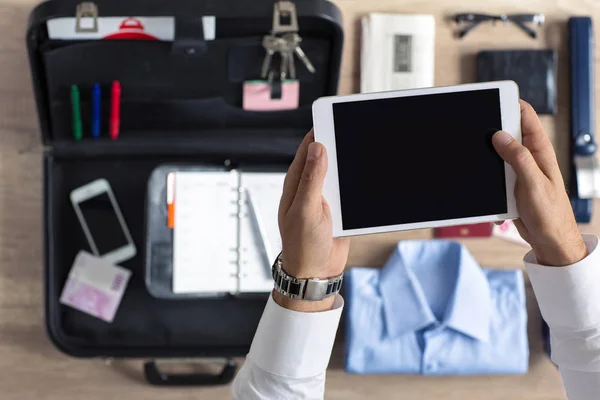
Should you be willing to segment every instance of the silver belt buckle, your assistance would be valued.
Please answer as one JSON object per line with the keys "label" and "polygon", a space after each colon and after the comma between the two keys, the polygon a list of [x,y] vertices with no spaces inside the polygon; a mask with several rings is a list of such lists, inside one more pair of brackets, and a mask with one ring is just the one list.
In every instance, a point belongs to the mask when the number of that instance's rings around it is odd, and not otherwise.
{"label": "silver belt buckle", "polygon": [[590,199],[600,197],[600,168],[594,155],[588,156],[575,156],[574,160],[576,171],[577,186],[578,192],[578,197],[584,199]]}

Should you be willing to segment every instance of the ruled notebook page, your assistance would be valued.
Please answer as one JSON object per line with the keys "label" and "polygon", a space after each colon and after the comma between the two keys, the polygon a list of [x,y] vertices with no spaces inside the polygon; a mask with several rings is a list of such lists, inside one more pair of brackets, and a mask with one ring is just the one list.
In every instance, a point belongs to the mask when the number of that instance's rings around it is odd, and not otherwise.
{"label": "ruled notebook page", "polygon": [[236,170],[228,172],[177,172],[175,176],[174,193],[175,199],[173,245],[173,293],[195,293],[234,292],[238,290],[237,272],[238,224],[238,184],[239,176]]}
{"label": "ruled notebook page", "polygon": [[241,292],[259,292],[270,291],[274,288],[270,270],[275,259],[281,250],[281,240],[278,222],[278,210],[283,188],[285,173],[256,172],[242,172],[240,180],[244,195],[244,206],[243,213],[244,217],[240,222],[241,271],[242,275],[241,286]]}

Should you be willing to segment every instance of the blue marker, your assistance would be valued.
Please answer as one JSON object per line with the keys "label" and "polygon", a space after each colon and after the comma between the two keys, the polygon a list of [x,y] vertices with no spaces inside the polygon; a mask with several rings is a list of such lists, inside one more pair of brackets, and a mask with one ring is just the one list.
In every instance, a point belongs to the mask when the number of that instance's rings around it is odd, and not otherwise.
{"label": "blue marker", "polygon": [[92,135],[94,139],[100,138],[100,131],[101,109],[101,90],[100,86],[97,82],[93,87],[93,103],[92,108],[93,106],[92,115]]}

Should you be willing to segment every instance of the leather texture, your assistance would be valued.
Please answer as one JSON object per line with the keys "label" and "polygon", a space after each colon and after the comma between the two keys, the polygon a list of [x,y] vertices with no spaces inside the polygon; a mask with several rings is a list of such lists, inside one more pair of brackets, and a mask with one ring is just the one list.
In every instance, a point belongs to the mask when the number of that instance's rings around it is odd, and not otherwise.
{"label": "leather texture", "polygon": [[477,54],[477,73],[479,82],[506,80],[513,80],[518,84],[521,98],[530,103],[538,113],[555,115],[556,111],[556,89],[557,55],[555,50],[505,50],[501,51],[483,51]]}

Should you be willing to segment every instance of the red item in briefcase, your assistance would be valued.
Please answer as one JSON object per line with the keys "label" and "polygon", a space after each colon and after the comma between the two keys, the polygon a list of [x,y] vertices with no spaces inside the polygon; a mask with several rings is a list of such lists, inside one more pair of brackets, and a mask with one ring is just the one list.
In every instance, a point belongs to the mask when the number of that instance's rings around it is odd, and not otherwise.
{"label": "red item in briefcase", "polygon": [[449,238],[472,237],[489,237],[492,235],[493,223],[478,223],[480,224],[462,225],[439,228],[435,229],[435,236],[438,238]]}
{"label": "red item in briefcase", "polygon": [[142,40],[158,40],[158,38],[146,32],[142,23],[137,19],[132,17],[124,19],[119,28],[118,32],[114,33],[104,36],[104,39],[119,39]]}

